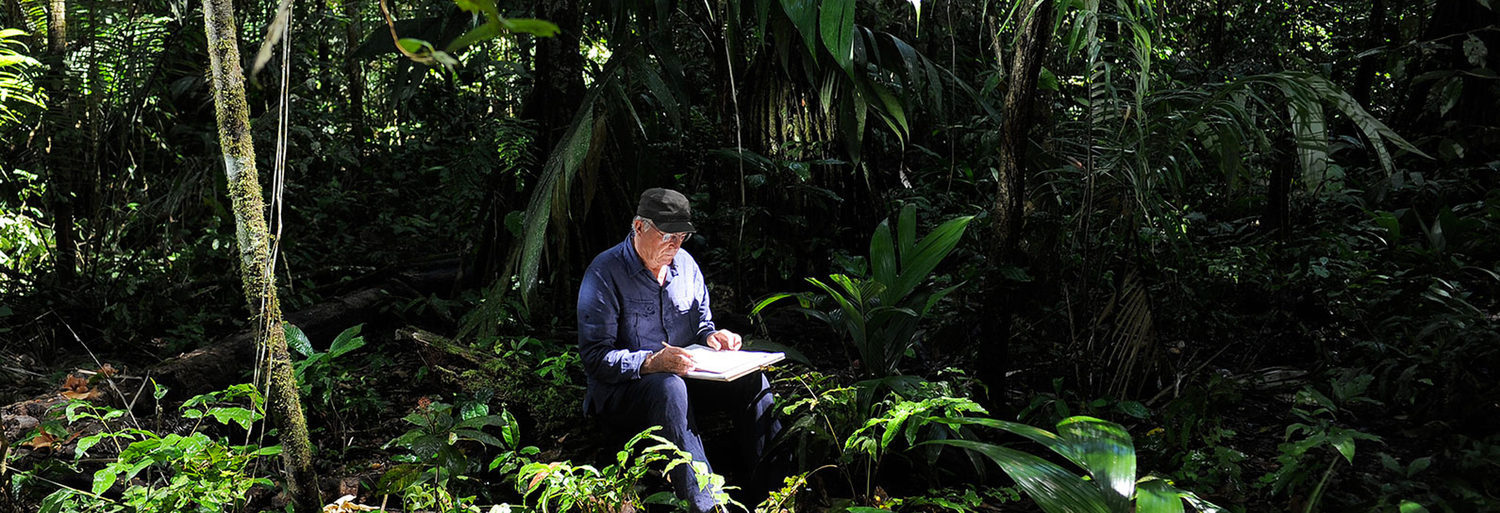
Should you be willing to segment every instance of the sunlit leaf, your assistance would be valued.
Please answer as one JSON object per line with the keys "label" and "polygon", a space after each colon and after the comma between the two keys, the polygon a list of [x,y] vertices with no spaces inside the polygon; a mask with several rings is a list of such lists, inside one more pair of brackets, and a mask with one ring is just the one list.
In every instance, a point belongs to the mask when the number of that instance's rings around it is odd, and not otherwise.
{"label": "sunlit leaf", "polygon": [[444,49],[449,52],[455,52],[481,42],[496,38],[504,33],[504,28],[502,24],[498,22],[491,21],[480,25],[472,29],[455,39]]}
{"label": "sunlit leaf", "polygon": [[494,0],[454,0],[456,5],[464,11],[478,14],[498,16],[498,12]]}
{"label": "sunlit leaf", "polygon": [[965,448],[981,454],[993,461],[1046,513],[1110,513],[1106,497],[1100,488],[1058,465],[1028,453],[992,444],[968,440],[956,440],[950,439],[928,442]]}
{"label": "sunlit leaf", "polygon": [[507,18],[502,21],[503,27],[513,33],[522,33],[529,34],[540,37],[551,37],[555,36],[560,32],[560,28],[554,23],[538,19],[520,18]]}
{"label": "sunlit leaf", "polygon": [[1164,480],[1152,477],[1147,477],[1136,484],[1136,513],[1183,513],[1185,508],[1179,491]]}
{"label": "sunlit leaf", "polygon": [[1425,507],[1418,503],[1404,499],[1399,506],[1400,513],[1427,513],[1428,511]]}
{"label": "sunlit leaf", "polygon": [[1070,458],[1077,462],[1099,482],[1116,492],[1119,504],[1133,495],[1136,470],[1136,454],[1130,435],[1118,424],[1090,417],[1077,416],[1065,419],[1057,424],[1057,432],[1072,449],[1073,454]]}
{"label": "sunlit leaf", "polygon": [[305,357],[311,357],[315,352],[310,342],[303,331],[292,323],[283,323],[284,332],[287,344],[293,350]]}
{"label": "sunlit leaf", "polygon": [[426,41],[412,38],[400,38],[397,42],[401,49],[408,53],[417,54],[430,53],[434,47]]}
{"label": "sunlit leaf", "polygon": [[247,409],[239,407],[222,407],[220,408],[211,408],[206,413],[214,417],[215,420],[222,424],[228,425],[232,422],[238,424],[244,429],[249,429],[251,424],[258,416]]}
{"label": "sunlit leaf", "polygon": [[112,464],[95,472],[92,486],[92,490],[95,495],[101,495],[108,491],[115,483],[118,477],[115,469],[115,465]]}

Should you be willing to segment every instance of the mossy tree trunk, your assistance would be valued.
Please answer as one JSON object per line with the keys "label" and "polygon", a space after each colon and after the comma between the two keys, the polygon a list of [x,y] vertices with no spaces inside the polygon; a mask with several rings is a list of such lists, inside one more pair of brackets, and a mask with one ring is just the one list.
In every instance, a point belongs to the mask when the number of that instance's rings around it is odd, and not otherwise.
{"label": "mossy tree trunk", "polygon": [[71,160],[64,157],[77,149],[65,141],[70,114],[66,75],[67,31],[66,0],[49,0],[48,5],[48,39],[47,56],[49,78],[46,83],[49,106],[44,116],[43,130],[45,145],[44,160],[49,182],[48,195],[54,223],[53,227],[55,240],[54,261],[58,284],[64,288],[71,287],[76,280],[78,265],[78,250],[75,228],[75,212],[73,196],[74,174]]}
{"label": "mossy tree trunk", "polygon": [[235,215],[243,286],[251,309],[259,322],[269,357],[269,393],[267,402],[271,420],[280,434],[287,489],[297,512],[310,512],[317,510],[322,501],[312,465],[309,438],[286,342],[271,266],[271,238],[264,213],[265,207],[256,167],[244,87],[244,79],[237,42],[232,0],[204,0],[204,12],[218,127],[230,198]]}

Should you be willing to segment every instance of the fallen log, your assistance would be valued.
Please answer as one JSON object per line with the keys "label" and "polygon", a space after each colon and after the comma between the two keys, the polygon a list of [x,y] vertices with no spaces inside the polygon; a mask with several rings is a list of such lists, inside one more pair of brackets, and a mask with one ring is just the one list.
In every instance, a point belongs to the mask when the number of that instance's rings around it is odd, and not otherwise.
{"label": "fallen log", "polygon": [[565,436],[584,425],[582,417],[583,377],[579,368],[568,368],[576,375],[562,383],[551,381],[540,376],[522,359],[501,357],[471,348],[447,337],[416,328],[403,328],[396,331],[396,339],[414,342],[427,351],[434,363],[432,367],[445,382],[471,393],[490,392],[518,418],[527,432],[546,433]]}
{"label": "fallen log", "polygon": [[[286,321],[296,325],[315,341],[329,339],[344,329],[382,315],[381,308],[397,300],[451,292],[452,285],[460,274],[460,266],[456,258],[389,275],[381,282],[286,315]],[[209,346],[180,355],[153,366],[150,373],[157,381],[175,389],[197,393],[221,389],[245,381],[244,376],[250,372],[256,357],[256,331],[250,330],[233,335]]]}

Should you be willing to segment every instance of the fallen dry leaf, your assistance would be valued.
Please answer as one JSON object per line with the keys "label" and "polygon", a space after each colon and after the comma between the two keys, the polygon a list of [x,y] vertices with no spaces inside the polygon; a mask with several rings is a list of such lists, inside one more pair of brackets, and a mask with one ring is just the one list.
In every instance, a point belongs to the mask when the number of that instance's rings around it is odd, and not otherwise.
{"label": "fallen dry leaf", "polygon": [[79,392],[86,391],[88,388],[88,379],[80,376],[69,375],[66,379],[63,388],[69,391]]}
{"label": "fallen dry leaf", "polygon": [[48,433],[44,432],[37,435],[28,442],[21,444],[21,446],[29,447],[34,450],[38,450],[50,448],[57,441],[56,437]]}
{"label": "fallen dry leaf", "polygon": [[102,392],[98,389],[91,389],[85,388],[81,391],[68,390],[61,393],[62,396],[68,399],[92,400],[102,397]]}
{"label": "fallen dry leaf", "polygon": [[102,397],[103,393],[97,389],[91,389],[89,386],[89,379],[84,377],[71,375],[66,378],[61,395],[70,400],[74,399],[91,400]]}
{"label": "fallen dry leaf", "polygon": [[323,513],[344,513],[364,511],[372,511],[379,508],[358,504],[351,502],[355,499],[355,495],[345,495],[333,503],[323,507]]}
{"label": "fallen dry leaf", "polygon": [[101,368],[97,370],[97,375],[104,378],[108,378],[112,377],[120,371],[114,368],[110,363],[105,363]]}

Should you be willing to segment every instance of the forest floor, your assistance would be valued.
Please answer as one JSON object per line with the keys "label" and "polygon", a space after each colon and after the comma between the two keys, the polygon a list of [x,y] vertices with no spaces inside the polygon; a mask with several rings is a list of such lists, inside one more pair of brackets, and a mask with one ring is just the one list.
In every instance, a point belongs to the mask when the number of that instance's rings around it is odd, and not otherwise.
{"label": "forest floor", "polygon": [[[1067,415],[1090,414],[1122,423],[1136,439],[1142,474],[1172,475],[1207,499],[1235,511],[1302,511],[1317,479],[1326,472],[1326,501],[1341,505],[1359,504],[1380,490],[1384,457],[1407,463],[1437,451],[1425,438],[1435,430],[1408,419],[1385,416],[1379,404],[1356,405],[1341,412],[1341,427],[1380,437],[1374,445],[1363,442],[1351,473],[1330,450],[1321,459],[1285,460],[1288,427],[1311,422],[1297,395],[1308,382],[1307,373],[1282,365],[1293,362],[1262,361],[1257,369],[1211,368],[1224,384],[1221,396],[1210,392],[1184,411],[1176,410],[1185,398],[1167,394],[1144,406],[1152,413],[1130,416],[1118,401],[1082,400],[1046,388],[1052,378],[1073,372],[1063,364],[1007,369],[1019,377],[997,394],[1007,411],[990,411],[994,418],[1031,417],[1022,420],[1043,427]],[[481,356],[420,342],[409,334],[413,321],[424,322],[435,331],[453,333],[452,317],[387,315],[375,313],[364,323],[364,347],[335,361],[324,387],[304,399],[317,451],[316,462],[326,498],[353,495],[360,504],[393,506],[396,499],[381,490],[382,477],[401,463],[401,448],[389,444],[413,427],[402,418],[433,401],[486,403],[512,413],[520,424],[521,444],[538,447],[534,461],[569,461],[601,467],[611,464],[619,441],[602,435],[597,424],[581,417],[582,370],[574,364],[561,375],[539,380],[535,369],[505,369],[504,365],[535,365],[537,357],[516,354],[536,347],[498,347]],[[134,403],[139,423],[179,434],[204,427],[172,413],[188,396],[213,390],[177,390],[152,407],[143,381],[160,359],[151,351],[130,350],[134,344],[59,344],[62,356],[39,355],[14,346],[5,346],[0,363],[8,383],[0,389],[0,404],[19,404],[38,398],[55,397],[78,371],[97,371],[106,365],[118,370],[113,388],[94,400],[122,408]],[[782,343],[801,348],[825,348],[806,352],[812,366],[790,364],[773,373],[779,398],[797,396],[794,374],[809,368],[835,373],[847,370],[842,354],[819,342],[832,334],[799,316],[775,316],[770,332],[787,335]],[[94,464],[69,462],[78,432],[71,437],[42,443],[18,439],[12,469],[50,468],[55,482],[87,490]],[[924,493],[926,479],[896,474],[900,467],[877,476],[888,493]],[[480,480],[490,502],[520,502],[514,483],[490,474]],[[1272,493],[1276,477],[1292,461],[1307,467],[1291,491]],[[530,337],[567,345],[577,335],[566,329],[536,332]],[[828,486],[814,502],[832,503],[831,499],[851,492],[833,480],[817,482]],[[1031,511],[1035,508],[1025,502],[978,504],[979,510]],[[40,494],[21,494],[11,507],[30,512]],[[708,444],[711,454],[729,452],[710,427]],[[278,499],[261,491],[251,507],[274,507]],[[12,424],[7,416],[6,435],[16,438],[34,427]],[[996,471],[981,486],[1003,488],[1010,484]],[[489,367],[475,358],[490,358],[502,368]],[[748,323],[748,319],[725,318],[727,324]],[[659,479],[647,485],[666,489]]]}

